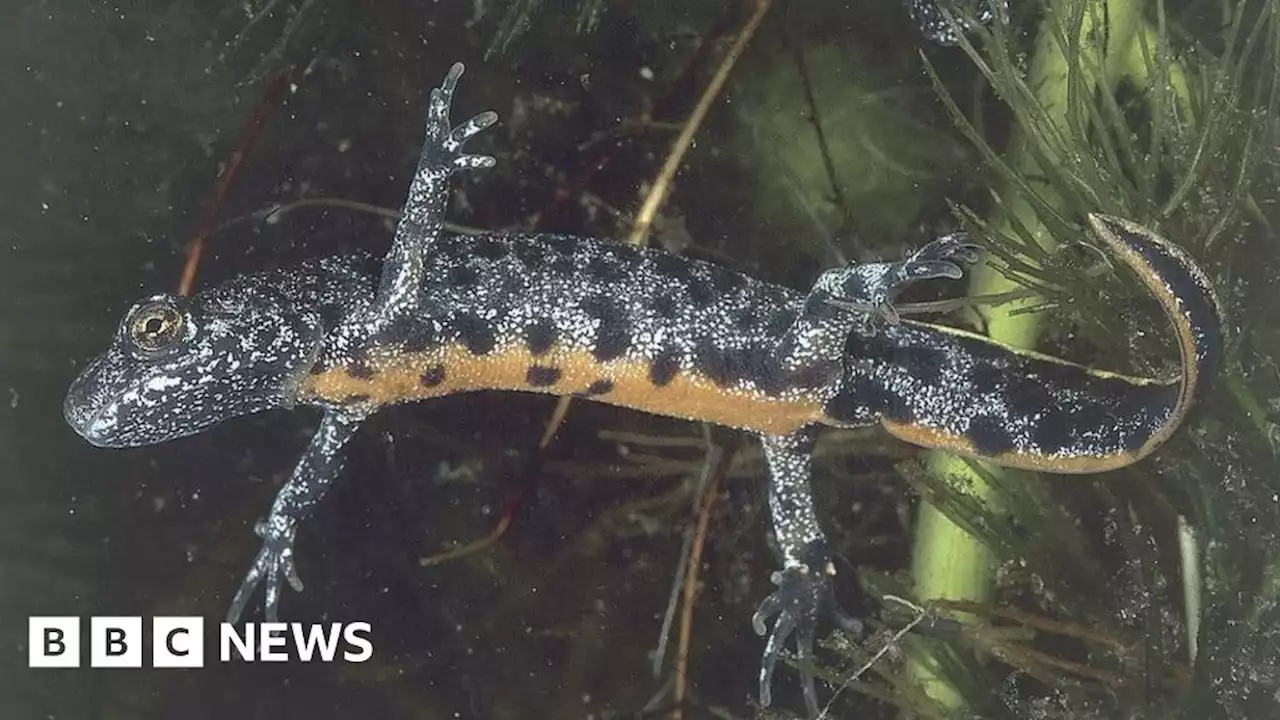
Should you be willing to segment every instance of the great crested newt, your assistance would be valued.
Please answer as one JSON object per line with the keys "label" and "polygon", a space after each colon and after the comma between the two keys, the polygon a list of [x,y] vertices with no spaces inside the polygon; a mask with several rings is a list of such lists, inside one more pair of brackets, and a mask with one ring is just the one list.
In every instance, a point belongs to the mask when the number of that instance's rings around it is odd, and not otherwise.
{"label": "great crested newt", "polygon": [[[1141,378],[1101,371],[1002,345],[974,333],[896,317],[895,296],[910,283],[960,276],[977,251],[962,233],[939,238],[901,262],[857,264],[826,271],[806,294],[755,279],[725,268],[643,247],[555,234],[452,234],[443,229],[450,177],[457,172],[493,166],[494,158],[463,153],[463,144],[497,120],[489,111],[451,128],[448,110],[463,67],[456,64],[430,96],[424,147],[388,253],[381,265],[368,257],[333,257],[285,270],[245,275],[187,298],[163,293],[144,299],[126,313],[109,348],[86,367],[68,392],[64,418],[88,442],[101,447],[141,446],[196,433],[229,418],[274,408],[310,405],[324,409],[319,429],[256,531],[264,543],[231,604],[228,620],[237,621],[258,584],[265,584],[265,617],[276,620],[283,582],[301,590],[294,563],[294,531],[340,476],[344,447],[366,418],[383,406],[470,391],[500,389],[577,396],[652,413],[738,428],[760,436],[768,462],[771,516],[784,560],[773,591],[752,618],[756,631],[767,638],[759,681],[760,701],[767,706],[775,662],[792,636],[800,657],[811,657],[818,620],[828,616],[852,632],[860,625],[837,605],[830,587],[834,569],[809,488],[812,443],[820,428],[879,425],[899,439],[1006,466],[1056,473],[1095,473],[1129,465],[1153,453],[1177,429],[1215,371],[1221,345],[1222,313],[1206,275],[1178,247],[1131,221],[1089,214],[1091,231],[1160,303],[1181,351],[1180,374],[1170,379]],[[816,711],[814,677],[801,673],[806,705]]]}

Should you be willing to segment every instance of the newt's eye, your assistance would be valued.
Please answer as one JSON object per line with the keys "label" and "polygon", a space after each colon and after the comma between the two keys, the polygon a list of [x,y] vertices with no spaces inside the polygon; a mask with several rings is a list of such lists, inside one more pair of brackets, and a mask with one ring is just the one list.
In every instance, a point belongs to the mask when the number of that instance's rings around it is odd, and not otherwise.
{"label": "newt's eye", "polygon": [[184,333],[185,316],[172,302],[164,300],[154,300],[145,303],[136,308],[126,321],[127,335],[136,349],[146,356],[153,356],[170,349],[182,341]]}

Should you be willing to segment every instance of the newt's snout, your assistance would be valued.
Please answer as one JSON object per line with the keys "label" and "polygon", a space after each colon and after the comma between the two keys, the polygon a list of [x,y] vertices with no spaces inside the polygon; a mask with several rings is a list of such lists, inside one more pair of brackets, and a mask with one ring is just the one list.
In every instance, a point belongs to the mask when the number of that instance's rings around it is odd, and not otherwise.
{"label": "newt's snout", "polygon": [[64,418],[74,431],[91,444],[98,447],[124,447],[113,437],[118,426],[118,408],[105,394],[99,381],[103,359],[99,357],[89,364],[73,382],[64,402],[63,410]]}

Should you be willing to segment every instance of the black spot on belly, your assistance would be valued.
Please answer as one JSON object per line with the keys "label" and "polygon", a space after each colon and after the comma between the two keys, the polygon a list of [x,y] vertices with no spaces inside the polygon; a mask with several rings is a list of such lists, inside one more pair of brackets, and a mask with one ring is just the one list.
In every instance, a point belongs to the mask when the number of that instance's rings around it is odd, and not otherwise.
{"label": "black spot on belly", "polygon": [[537,357],[549,352],[554,345],[558,336],[558,331],[556,327],[550,320],[543,318],[532,321],[525,330],[528,347],[531,355]]}
{"label": "black spot on belly", "polygon": [[589,276],[603,284],[615,284],[627,278],[627,271],[614,255],[605,253],[595,256],[587,263],[586,270]]}
{"label": "black spot on belly", "polygon": [[524,266],[527,270],[537,270],[543,267],[546,263],[548,251],[542,244],[536,241],[523,241],[515,244],[513,250],[516,257]]}
{"label": "black spot on belly", "polygon": [[1005,390],[1005,404],[1011,417],[1018,418],[1030,418],[1039,413],[1049,412],[1053,415],[1063,415],[1056,410],[1060,404],[1054,400],[1051,394],[1039,379],[1032,377],[1016,376],[1010,379],[1008,386]]}
{"label": "black spot on belly", "polygon": [[680,360],[678,352],[671,350],[662,350],[653,359],[650,366],[649,375],[651,381],[655,386],[664,387],[672,381],[680,370]]}
{"label": "black spot on belly", "polygon": [[342,401],[345,404],[353,404],[365,402],[370,399],[370,395],[363,393],[353,393],[344,397]]}
{"label": "black spot on belly", "polygon": [[969,379],[975,394],[981,396],[993,396],[1005,392],[1006,378],[1004,371],[989,365],[978,365],[972,369]]}
{"label": "black spot on belly", "polygon": [[362,360],[354,360],[347,364],[345,369],[348,375],[353,378],[363,380],[368,380],[374,377],[375,373],[373,369]]}
{"label": "black spot on belly", "polygon": [[447,276],[448,282],[452,287],[459,288],[465,288],[474,285],[478,279],[478,274],[476,270],[466,265],[461,265],[450,269]]}
{"label": "black spot on belly", "polygon": [[557,254],[552,256],[548,264],[548,270],[553,274],[563,279],[568,279],[573,278],[579,268],[579,260],[574,254]]}
{"label": "black spot on belly", "polygon": [[788,389],[790,380],[787,373],[775,362],[772,350],[762,350],[753,357],[753,374],[747,377],[764,393],[771,396],[775,396]]}
{"label": "black spot on belly", "polygon": [[853,426],[865,425],[871,423],[874,419],[862,398],[858,397],[851,388],[845,388],[825,402],[823,409],[823,414],[840,425]]}
{"label": "black spot on belly", "polygon": [[496,345],[495,331],[490,323],[475,313],[468,312],[460,314],[454,318],[453,324],[457,332],[459,341],[465,345],[473,355],[485,355],[492,351]]}
{"label": "black spot on belly", "polygon": [[315,362],[308,372],[312,375],[319,375],[328,371],[330,367],[328,363],[325,360],[321,359]]}
{"label": "black spot on belly", "polygon": [[849,385],[850,401],[869,409],[875,414],[893,421],[903,423],[913,423],[916,419],[915,412],[902,395],[888,388],[876,379],[860,374]]}
{"label": "black spot on belly", "polygon": [[694,360],[695,368],[719,387],[725,387],[732,383],[735,378],[734,369],[727,353],[710,338],[703,338],[696,343],[694,350]]}
{"label": "black spot on belly", "polygon": [[444,382],[446,378],[446,369],[444,365],[435,365],[426,369],[420,376],[420,382],[423,387],[429,388],[438,386]]}
{"label": "black spot on belly", "polygon": [[1040,453],[1047,455],[1052,455],[1060,452],[1072,445],[1075,427],[1067,413],[1058,411],[1050,411],[1043,415],[1035,421],[1031,433],[1031,439]]}
{"label": "black spot on belly", "polygon": [[552,386],[559,382],[563,374],[559,368],[534,365],[528,368],[526,375],[526,380],[529,385],[535,387],[545,387]]}
{"label": "black spot on belly", "polygon": [[500,279],[499,284],[502,292],[501,299],[502,306],[508,309],[522,301],[527,290],[528,284],[528,278],[524,273],[512,271],[509,267],[500,267],[499,273]]}
{"label": "black spot on belly", "polygon": [[1117,441],[1120,447],[1127,453],[1136,453],[1143,447],[1153,434],[1149,431],[1153,428],[1144,427],[1138,428],[1126,426],[1117,426],[1113,428],[1114,433],[1119,435]]}
{"label": "black spot on belly", "polygon": [[1100,403],[1095,401],[1075,408],[1072,412],[1064,406],[1061,412],[1070,412],[1070,422],[1073,428],[1073,434],[1079,436],[1089,432],[1098,433],[1115,424],[1115,418],[1111,411]]}
{"label": "black spot on belly", "polygon": [[473,255],[491,261],[499,259],[505,256],[508,252],[508,248],[506,244],[488,235],[480,235],[475,238],[475,246],[472,252]]}
{"label": "black spot on belly", "polygon": [[896,362],[923,385],[930,386],[938,385],[943,379],[942,375],[946,361],[945,354],[937,349],[911,345],[898,348],[896,355]]}
{"label": "black spot on belly", "polygon": [[787,385],[792,388],[806,390],[830,387],[838,381],[843,373],[843,366],[840,360],[834,359],[824,359],[822,360],[815,360],[792,372],[787,379]]}
{"label": "black spot on belly", "polygon": [[631,346],[632,323],[627,309],[619,300],[607,295],[594,295],[581,301],[580,306],[585,313],[599,321],[592,354],[601,363],[621,357]]}
{"label": "black spot on belly", "polygon": [[983,456],[992,457],[1014,449],[1013,439],[1005,421],[1000,417],[988,415],[981,415],[971,419],[967,435],[975,450]]}
{"label": "black spot on belly", "polygon": [[775,357],[784,359],[789,358],[794,358],[798,348],[798,342],[796,334],[783,334],[777,341],[774,349]]}
{"label": "black spot on belly", "polygon": [[863,426],[873,423],[879,418],[886,418],[908,423],[913,421],[913,414],[910,408],[897,394],[890,391],[873,378],[863,375],[858,375],[850,379],[824,406],[823,411],[826,416],[845,426]]}
{"label": "black spot on belly", "polygon": [[678,313],[679,306],[673,294],[669,293],[662,293],[652,298],[650,302],[650,306],[659,317],[663,319],[670,320],[675,319]]}
{"label": "black spot on belly", "polygon": [[770,337],[780,337],[792,326],[797,318],[797,314],[795,310],[790,308],[783,308],[771,316],[766,325],[766,331]]}
{"label": "black spot on belly", "polygon": [[588,397],[606,394],[612,391],[614,387],[613,381],[606,379],[602,379],[594,382],[589,385],[583,394]]}
{"label": "black spot on belly", "polygon": [[776,395],[787,388],[788,377],[774,360],[773,348],[764,344],[753,344],[743,347],[734,347],[725,352],[729,375],[733,381],[747,381],[754,385],[756,389],[768,395]]}
{"label": "black spot on belly", "polygon": [[686,289],[690,302],[694,307],[703,308],[710,306],[718,299],[718,295],[710,283],[698,278],[694,278],[686,285]]}

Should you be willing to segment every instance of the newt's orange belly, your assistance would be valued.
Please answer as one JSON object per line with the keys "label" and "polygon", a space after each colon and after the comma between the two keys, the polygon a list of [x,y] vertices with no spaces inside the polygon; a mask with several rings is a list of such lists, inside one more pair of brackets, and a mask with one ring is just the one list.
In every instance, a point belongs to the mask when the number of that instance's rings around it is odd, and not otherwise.
{"label": "newt's orange belly", "polygon": [[299,384],[298,401],[321,400],[339,404],[365,402],[384,405],[481,390],[517,390],[559,395],[579,395],[603,402],[661,415],[701,421],[768,434],[788,434],[823,418],[819,402],[773,397],[749,387],[722,387],[696,372],[679,370],[655,383],[649,361],[622,358],[601,363],[589,352],[556,348],[535,358],[524,346],[503,348],[484,355],[475,355],[460,344],[414,354],[372,355],[357,369],[335,367],[307,375]]}

